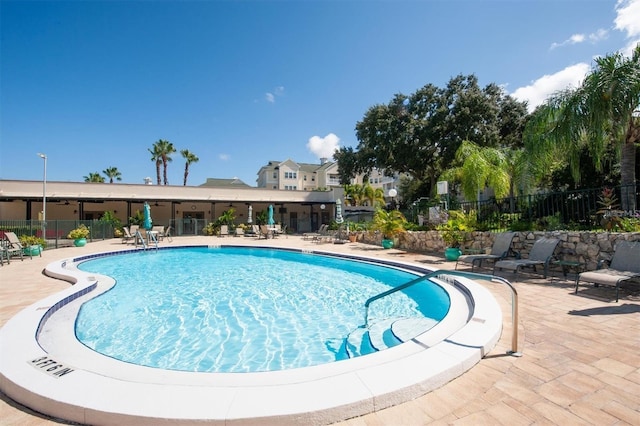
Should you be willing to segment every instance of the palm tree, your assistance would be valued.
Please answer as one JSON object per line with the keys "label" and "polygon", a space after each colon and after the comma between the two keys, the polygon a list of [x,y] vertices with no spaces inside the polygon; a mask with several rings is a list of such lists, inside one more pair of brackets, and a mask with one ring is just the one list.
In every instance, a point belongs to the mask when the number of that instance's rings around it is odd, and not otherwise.
{"label": "palm tree", "polygon": [[375,207],[386,204],[385,203],[384,190],[381,188],[373,188],[369,183],[365,184],[363,189],[364,197],[367,202],[369,206]]}
{"label": "palm tree", "polygon": [[104,170],[103,169],[103,174],[106,175],[109,179],[109,183],[113,183],[115,178],[117,181],[122,181],[121,172],[118,171],[117,167],[110,167]]}
{"label": "palm tree", "polygon": [[185,160],[184,181],[183,186],[187,186],[187,180],[189,172],[189,168],[190,164],[194,163],[199,161],[199,158],[188,150],[186,149],[185,149],[180,151],[180,152],[182,156]]}
{"label": "palm tree", "polygon": [[448,170],[441,177],[442,180],[454,181],[460,182],[463,195],[468,200],[473,200],[477,198],[478,192],[488,186],[493,189],[496,197],[501,198],[507,196],[509,189],[509,177],[506,171],[504,154],[499,149],[487,147],[480,147],[472,142],[464,140],[456,152],[456,160],[459,166]]}
{"label": "palm tree", "polygon": [[586,147],[590,153],[597,170],[601,170],[601,161],[609,145],[613,145],[620,154],[620,181],[622,188],[622,210],[635,210],[635,171],[636,145],[640,140],[640,44],[637,44],[630,59],[618,53],[595,59],[595,68],[588,74],[580,87],[574,90],[569,89],[553,96],[535,112],[525,131],[525,144],[533,159],[540,165],[550,165],[558,158],[567,158],[575,181],[580,181],[579,157],[581,148]]}
{"label": "palm tree", "polygon": [[160,166],[162,165],[162,157],[161,153],[157,144],[154,144],[152,148],[153,149],[148,149],[148,150],[152,155],[151,161],[155,161],[157,180],[157,185],[161,185],[162,181],[161,180]]}
{"label": "palm tree", "polygon": [[106,179],[97,172],[94,173],[89,173],[89,175],[88,176],[84,176],[84,181],[88,183],[104,183]]}
{"label": "palm tree", "polygon": [[172,143],[166,140],[159,139],[153,146],[153,148],[148,151],[152,154],[152,161],[156,162],[157,173],[158,181],[158,185],[160,185],[160,173],[159,168],[161,163],[163,166],[163,175],[164,185],[168,185],[167,170],[168,166],[168,162],[172,162],[171,154],[176,152],[176,150]]}
{"label": "palm tree", "polygon": [[492,188],[497,198],[510,197],[512,212],[515,207],[513,204],[516,193],[524,191],[529,185],[525,159],[523,150],[504,148],[481,147],[469,141],[463,141],[461,145],[456,152],[456,160],[459,166],[449,169],[441,176],[441,180],[455,181],[460,182],[463,195],[468,200],[476,199],[479,191],[486,187]]}
{"label": "palm tree", "polygon": [[348,199],[349,204],[353,206],[357,206],[361,205],[365,197],[364,192],[364,186],[360,184],[344,184],[345,197],[347,201]]}

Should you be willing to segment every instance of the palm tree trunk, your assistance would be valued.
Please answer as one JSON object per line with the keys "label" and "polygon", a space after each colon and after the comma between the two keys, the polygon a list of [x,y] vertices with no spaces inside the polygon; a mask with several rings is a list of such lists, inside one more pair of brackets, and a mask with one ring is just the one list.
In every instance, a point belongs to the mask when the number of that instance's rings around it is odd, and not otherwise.
{"label": "palm tree trunk", "polygon": [[160,169],[161,161],[156,161],[157,182],[157,185],[161,185],[161,174]]}
{"label": "palm tree trunk", "polygon": [[185,165],[184,177],[184,181],[183,186],[186,186],[187,184],[188,171],[189,167],[189,163],[187,162]]}
{"label": "palm tree trunk", "polygon": [[628,137],[626,143],[622,146],[620,167],[621,169],[621,206],[624,211],[628,212],[632,212],[636,210],[636,200],[635,189],[636,185],[635,178],[635,165],[636,149],[633,139]]}
{"label": "palm tree trunk", "polygon": [[168,185],[167,170],[168,166],[168,162],[165,160],[163,160],[163,171],[164,185]]}

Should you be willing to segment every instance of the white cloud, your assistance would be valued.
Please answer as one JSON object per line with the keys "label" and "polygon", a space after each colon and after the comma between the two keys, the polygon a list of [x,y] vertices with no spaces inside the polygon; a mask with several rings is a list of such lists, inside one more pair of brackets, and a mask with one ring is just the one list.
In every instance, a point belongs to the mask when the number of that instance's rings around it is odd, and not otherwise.
{"label": "white cloud", "polygon": [[593,43],[595,43],[601,40],[603,40],[607,38],[609,34],[607,30],[603,29],[599,29],[594,33],[589,34],[589,40]]}
{"label": "white cloud", "polygon": [[271,92],[267,92],[265,95],[265,100],[270,103],[275,103],[276,97],[283,96],[284,96],[284,92],[285,90],[284,86],[278,86]]}
{"label": "white cloud", "polygon": [[556,92],[572,87],[578,87],[590,69],[589,65],[584,63],[580,63],[568,67],[554,74],[544,76],[536,80],[527,86],[519,88],[512,93],[513,97],[519,100],[528,102],[528,108],[530,112],[543,103],[548,97]]}
{"label": "white cloud", "polygon": [[587,35],[581,34],[575,34],[570,37],[566,40],[560,43],[554,43],[550,46],[550,50],[560,47],[568,45],[572,45],[582,43],[587,40],[591,42],[591,43],[595,43],[608,37],[608,31],[604,29],[598,29],[597,31]]}
{"label": "white cloud", "polygon": [[220,160],[227,161],[231,158],[230,157],[228,154],[219,154],[219,156],[218,156]]}
{"label": "white cloud", "polygon": [[585,38],[584,34],[574,34],[568,39],[560,43],[555,43],[554,41],[550,47],[551,51],[552,50],[558,47],[564,46],[570,44],[575,44],[583,42]]}
{"label": "white cloud", "polygon": [[339,144],[340,140],[339,137],[332,133],[330,133],[323,138],[318,136],[314,136],[310,138],[307,144],[307,148],[314,154],[320,158],[326,158],[331,159],[335,151],[339,148]]}
{"label": "white cloud", "polygon": [[616,29],[627,33],[627,38],[637,38],[640,34],[640,0],[619,0],[616,6],[617,17],[614,21]]}
{"label": "white cloud", "polygon": [[[521,101],[527,101],[529,110],[532,111],[538,106],[545,102],[548,97],[556,92],[572,87],[577,87],[591,69],[587,63],[580,63],[568,67],[556,73],[544,76],[534,81],[530,85],[519,88],[513,92],[512,96]],[[640,0],[618,0],[615,8],[617,15],[614,21],[614,29],[626,33],[627,43],[620,51],[623,55],[630,56],[632,51],[640,41]],[[571,44],[581,43],[588,39],[592,44],[608,37],[608,31],[600,29],[586,36],[579,34],[575,34],[561,43],[553,43],[551,49]]]}

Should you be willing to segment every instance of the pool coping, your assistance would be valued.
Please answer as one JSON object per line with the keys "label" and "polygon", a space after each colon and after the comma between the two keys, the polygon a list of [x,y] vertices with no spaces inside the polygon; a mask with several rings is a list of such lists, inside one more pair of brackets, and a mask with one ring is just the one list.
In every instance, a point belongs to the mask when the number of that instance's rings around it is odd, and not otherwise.
{"label": "pool coping", "polygon": [[[471,368],[496,344],[502,330],[502,312],[492,295],[482,285],[458,276],[453,284],[442,281],[442,286],[454,288],[470,298],[464,302],[472,312],[466,325],[449,335],[443,326],[438,326],[409,342],[371,355],[319,366],[265,373],[196,373],[174,372],[132,365],[109,359],[98,362],[100,368],[83,365],[83,354],[72,350],[58,354],[45,351],[38,343],[36,335],[45,319],[56,313],[62,306],[80,303],[81,298],[101,285],[108,286],[108,279],[78,270],[72,266],[82,256],[50,263],[46,269],[48,275],[74,282],[74,286],[25,308],[0,330],[0,344],[13,349],[0,359],[0,387],[8,396],[29,407],[52,416],[87,424],[153,424],[169,420],[174,424],[212,423],[311,424],[327,424],[375,411],[413,399],[441,386]],[[342,257],[391,265],[425,273],[433,269],[405,262],[389,261],[362,256],[336,255]],[[294,251],[334,256],[331,252],[285,248]],[[444,341],[434,344],[434,335],[445,332]],[[282,250],[281,247],[262,247]]]}

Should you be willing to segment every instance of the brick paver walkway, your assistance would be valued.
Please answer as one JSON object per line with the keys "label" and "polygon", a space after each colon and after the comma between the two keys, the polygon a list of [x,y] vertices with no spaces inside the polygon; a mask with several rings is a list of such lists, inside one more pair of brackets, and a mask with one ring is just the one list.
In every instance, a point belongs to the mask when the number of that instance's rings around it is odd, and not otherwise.
{"label": "brick paver walkway", "polygon": [[[519,348],[524,355],[518,358],[505,355],[511,345],[511,295],[506,286],[494,283],[483,283],[494,295],[502,307],[505,320],[502,338],[496,347],[471,370],[439,389],[415,400],[340,423],[347,426],[410,425],[507,425],[640,425],[640,290],[633,286],[621,291],[620,302],[614,304],[612,289],[585,289],[573,295],[573,281],[565,281],[559,273],[552,279],[502,274],[514,283],[519,294]],[[68,283],[46,277],[41,272],[45,265],[52,261],[81,254],[124,248],[118,239],[91,243],[81,249],[73,247],[46,251],[41,258],[17,260],[0,268],[0,326],[24,307],[48,295],[67,287]],[[455,262],[446,262],[440,257],[379,248],[361,244],[317,244],[295,236],[267,241],[274,245],[346,252],[429,264],[441,269],[452,269]],[[0,425],[47,425],[64,423],[37,414],[0,394]],[[182,237],[161,245],[198,244],[267,244],[248,238]],[[2,352],[11,348],[0,348]]]}

